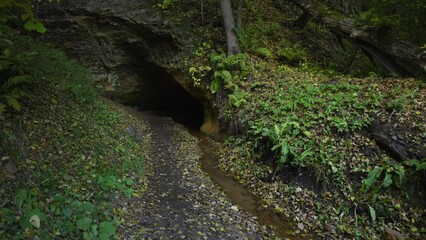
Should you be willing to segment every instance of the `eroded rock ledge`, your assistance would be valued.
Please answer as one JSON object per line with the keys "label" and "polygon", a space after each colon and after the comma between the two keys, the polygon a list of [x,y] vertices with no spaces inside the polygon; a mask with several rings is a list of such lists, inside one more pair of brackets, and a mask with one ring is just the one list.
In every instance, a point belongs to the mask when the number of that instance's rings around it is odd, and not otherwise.
{"label": "eroded rock ledge", "polygon": [[134,0],[118,1],[113,0],[99,1],[66,0],[57,5],[46,5],[39,9],[39,13],[48,30],[44,37],[49,41],[63,50],[71,57],[76,59],[92,69],[97,85],[106,97],[130,105],[137,106],[143,110],[174,108],[178,104],[183,105],[200,103],[204,118],[201,130],[207,134],[214,135],[218,133],[217,111],[213,107],[213,96],[210,92],[193,86],[191,79],[187,78],[183,70],[182,64],[184,56],[193,46],[188,34],[183,27],[176,27],[163,18],[160,12],[154,8],[152,1],[138,1]]}

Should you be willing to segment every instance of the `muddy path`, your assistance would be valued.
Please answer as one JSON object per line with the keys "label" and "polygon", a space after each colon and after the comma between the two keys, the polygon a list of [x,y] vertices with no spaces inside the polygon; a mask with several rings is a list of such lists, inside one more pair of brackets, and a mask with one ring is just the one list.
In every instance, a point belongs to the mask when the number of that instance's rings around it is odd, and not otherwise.
{"label": "muddy path", "polygon": [[261,226],[254,217],[233,203],[228,197],[208,176],[201,168],[202,151],[200,147],[200,140],[189,133],[187,129],[166,117],[158,117],[137,112],[129,108],[127,112],[133,115],[137,115],[141,120],[141,124],[146,124],[150,130],[145,135],[150,137],[149,155],[147,159],[150,166],[148,175],[149,187],[140,197],[121,201],[120,209],[126,212],[120,231],[122,232],[126,239],[278,239],[271,227]]}

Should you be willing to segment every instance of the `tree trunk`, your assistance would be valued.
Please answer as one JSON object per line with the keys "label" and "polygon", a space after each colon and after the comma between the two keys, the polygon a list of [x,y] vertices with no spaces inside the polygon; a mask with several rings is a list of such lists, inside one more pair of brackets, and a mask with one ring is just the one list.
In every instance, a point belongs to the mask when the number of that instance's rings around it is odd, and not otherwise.
{"label": "tree trunk", "polygon": [[288,0],[310,14],[314,20],[322,23],[326,26],[333,32],[341,36],[352,40],[364,50],[368,52],[376,58],[390,71],[397,76],[402,76],[407,75],[419,77],[426,76],[426,55],[420,47],[399,39],[392,36],[386,36],[386,30],[380,29],[367,30],[360,28],[355,24],[353,19],[344,16],[336,12],[329,13],[333,10],[324,11],[324,5],[315,4],[308,0]]}
{"label": "tree trunk", "polygon": [[221,9],[222,13],[222,18],[223,18],[226,37],[228,53],[228,56],[234,55],[240,53],[240,49],[238,43],[237,37],[235,31],[235,24],[232,11],[230,0],[220,0]]}
{"label": "tree trunk", "polygon": [[204,23],[204,0],[201,0],[201,22],[203,26]]}
{"label": "tree trunk", "polygon": [[237,29],[240,29],[242,25],[242,10],[243,0],[239,0],[237,11]]}

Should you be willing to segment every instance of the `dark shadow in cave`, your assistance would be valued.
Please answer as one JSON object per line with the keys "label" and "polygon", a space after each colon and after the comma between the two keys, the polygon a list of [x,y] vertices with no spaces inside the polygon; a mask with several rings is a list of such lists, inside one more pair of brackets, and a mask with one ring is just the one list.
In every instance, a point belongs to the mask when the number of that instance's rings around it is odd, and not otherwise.
{"label": "dark shadow in cave", "polygon": [[195,129],[199,130],[203,123],[204,119],[203,105],[196,99],[189,94],[180,84],[176,82],[173,76],[157,65],[141,59],[137,64],[137,70],[139,77],[143,79],[142,84],[136,98],[122,103],[125,105],[136,107],[141,111],[159,116],[166,116],[170,117],[175,121],[191,129]]}

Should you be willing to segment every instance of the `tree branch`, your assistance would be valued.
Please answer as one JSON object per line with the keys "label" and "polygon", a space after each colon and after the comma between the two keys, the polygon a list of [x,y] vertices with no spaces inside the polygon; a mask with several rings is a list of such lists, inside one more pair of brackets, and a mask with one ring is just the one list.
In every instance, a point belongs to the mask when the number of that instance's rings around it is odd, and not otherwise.
{"label": "tree branch", "polygon": [[308,12],[315,20],[322,23],[332,31],[346,38],[353,40],[364,50],[368,52],[376,58],[391,72],[398,76],[408,75],[417,76],[426,76],[426,54],[420,47],[394,37],[395,36],[387,36],[386,31],[380,31],[384,29],[364,29],[357,26],[353,19],[346,17],[339,13],[330,9],[318,2],[314,3],[308,0],[286,0],[293,3],[304,11]]}

